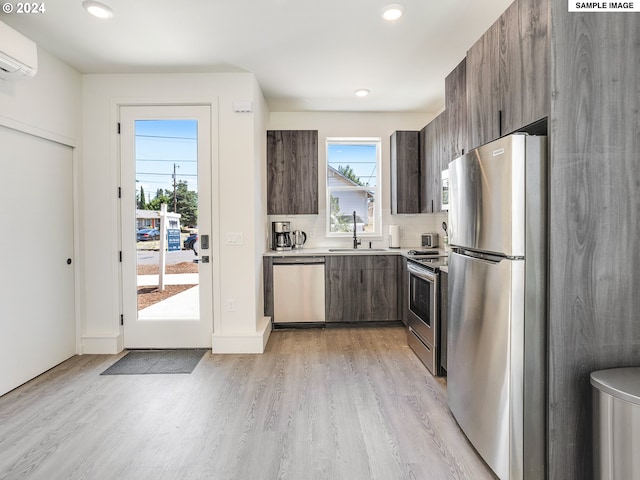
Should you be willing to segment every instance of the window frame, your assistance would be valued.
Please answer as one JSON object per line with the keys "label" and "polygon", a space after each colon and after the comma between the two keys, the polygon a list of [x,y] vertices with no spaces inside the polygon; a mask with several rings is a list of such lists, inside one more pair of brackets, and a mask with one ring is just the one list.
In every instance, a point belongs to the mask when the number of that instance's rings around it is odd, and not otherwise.
{"label": "window frame", "polygon": [[[326,200],[325,204],[326,212],[325,233],[326,237],[337,238],[349,238],[353,236],[353,231],[347,232],[331,232],[331,192],[338,191],[368,191],[373,193],[375,199],[373,211],[374,227],[374,231],[370,232],[358,231],[356,236],[366,238],[380,238],[382,235],[382,204],[381,193],[382,141],[382,137],[326,137],[325,144],[325,194]],[[329,147],[336,144],[351,145],[375,145],[376,149],[376,183],[375,187],[365,186],[355,186],[333,187],[329,187]]]}

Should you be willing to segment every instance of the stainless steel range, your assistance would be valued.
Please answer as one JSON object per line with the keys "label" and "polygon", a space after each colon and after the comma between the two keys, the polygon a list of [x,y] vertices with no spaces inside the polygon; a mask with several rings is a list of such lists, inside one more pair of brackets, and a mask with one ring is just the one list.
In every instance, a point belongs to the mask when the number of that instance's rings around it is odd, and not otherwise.
{"label": "stainless steel range", "polygon": [[407,336],[408,344],[433,375],[441,375],[439,335],[440,324],[439,287],[439,268],[447,264],[447,257],[430,256],[432,257],[415,257],[408,259],[407,265],[408,269],[408,327]]}

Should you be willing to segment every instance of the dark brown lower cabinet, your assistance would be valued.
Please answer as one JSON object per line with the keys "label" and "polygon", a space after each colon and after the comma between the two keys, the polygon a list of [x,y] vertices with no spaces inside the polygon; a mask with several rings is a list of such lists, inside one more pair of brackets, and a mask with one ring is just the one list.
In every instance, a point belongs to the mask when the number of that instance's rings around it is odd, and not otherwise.
{"label": "dark brown lower cabinet", "polygon": [[447,364],[448,352],[447,348],[448,328],[448,314],[449,310],[448,299],[448,272],[441,271],[439,279],[440,290],[439,293],[440,315],[439,343],[440,347],[440,361],[441,369],[446,372],[447,368]]}
{"label": "dark brown lower cabinet", "polygon": [[409,285],[407,259],[406,257],[400,257],[400,261],[398,285],[398,301],[399,305],[398,307],[402,322],[407,326],[408,318],[408,309],[409,297],[408,299]]}
{"label": "dark brown lower cabinet", "polygon": [[400,257],[393,255],[371,255],[357,254],[341,256],[327,256],[325,263],[325,288],[326,322],[365,322],[396,321],[401,319],[398,298],[398,278]]}

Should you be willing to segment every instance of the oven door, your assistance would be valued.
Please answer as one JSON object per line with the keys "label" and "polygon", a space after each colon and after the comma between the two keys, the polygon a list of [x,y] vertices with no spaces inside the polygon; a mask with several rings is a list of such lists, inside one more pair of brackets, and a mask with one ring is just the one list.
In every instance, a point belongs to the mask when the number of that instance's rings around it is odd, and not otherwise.
{"label": "oven door", "polygon": [[421,339],[425,343],[432,347],[437,348],[438,331],[437,322],[437,315],[438,309],[437,298],[438,276],[437,274],[411,262],[408,262],[409,286],[409,314],[408,323],[411,328]]}

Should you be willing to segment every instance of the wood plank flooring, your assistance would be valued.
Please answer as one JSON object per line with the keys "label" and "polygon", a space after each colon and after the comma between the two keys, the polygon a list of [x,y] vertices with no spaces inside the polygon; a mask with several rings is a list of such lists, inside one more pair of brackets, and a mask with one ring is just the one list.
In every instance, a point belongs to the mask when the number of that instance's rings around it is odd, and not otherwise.
{"label": "wood plank flooring", "polygon": [[407,346],[404,328],[360,328],[346,328],[273,331],[264,355],[215,355],[208,352],[191,375],[99,376],[122,355],[86,355],[73,358],[0,398],[0,479],[315,479],[367,480],[372,479],[495,479],[465,438],[446,407],[446,381],[432,377]]}

